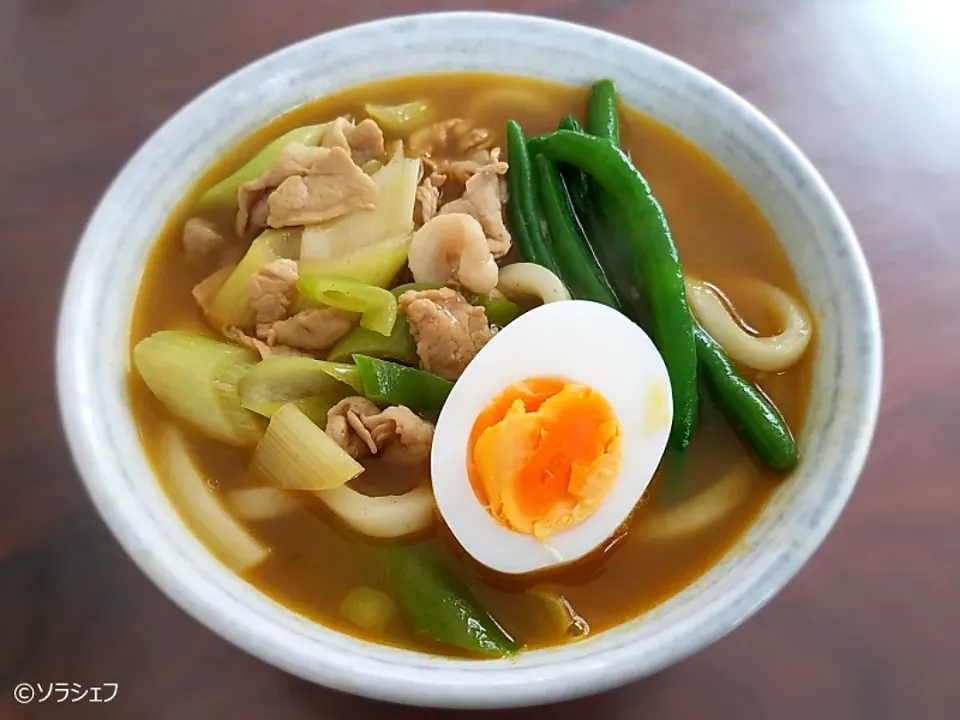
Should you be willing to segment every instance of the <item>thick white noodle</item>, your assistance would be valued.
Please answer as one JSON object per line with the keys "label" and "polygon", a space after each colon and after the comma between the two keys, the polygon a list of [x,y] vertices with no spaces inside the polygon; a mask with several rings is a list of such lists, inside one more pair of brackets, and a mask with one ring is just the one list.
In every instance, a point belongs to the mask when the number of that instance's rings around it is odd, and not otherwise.
{"label": "thick white noodle", "polygon": [[301,501],[280,489],[270,487],[260,487],[256,488],[243,488],[229,491],[227,495],[227,505],[239,519],[256,522],[276,519],[292,512],[301,506]]}
{"label": "thick white noodle", "polygon": [[373,497],[362,494],[345,485],[331,490],[316,491],[315,495],[350,527],[361,534],[377,538],[393,538],[415,533],[430,527],[435,519],[433,492],[428,484],[421,484],[403,495]]}
{"label": "thick white noodle", "polygon": [[648,540],[671,540],[698,533],[722,520],[738,506],[748,495],[750,482],[749,470],[747,466],[741,466],[729,472],[705,490],[677,505],[664,510],[653,511],[640,523],[638,528],[643,537]]}
{"label": "thick white noodle", "polygon": [[517,263],[500,268],[498,287],[496,288],[508,298],[512,300],[525,297],[532,297],[541,299],[544,304],[557,301],[570,300],[571,296],[560,279],[549,270],[537,264],[531,263]]}
{"label": "thick white noodle", "polygon": [[808,347],[813,333],[812,321],[808,312],[800,301],[777,287],[758,281],[751,282],[749,288],[764,298],[777,313],[783,330],[775,336],[760,337],[750,334],[731,314],[719,291],[707,283],[696,279],[686,278],[687,297],[694,315],[703,328],[723,349],[732,360],[757,370],[777,373],[797,363]]}
{"label": "thick white noodle", "polygon": [[164,429],[162,438],[164,457],[166,465],[167,489],[176,506],[191,528],[212,553],[236,572],[242,572],[264,561],[270,553],[270,549],[261,543],[235,518],[226,509],[207,478],[195,464],[186,441],[180,429],[171,425]]}

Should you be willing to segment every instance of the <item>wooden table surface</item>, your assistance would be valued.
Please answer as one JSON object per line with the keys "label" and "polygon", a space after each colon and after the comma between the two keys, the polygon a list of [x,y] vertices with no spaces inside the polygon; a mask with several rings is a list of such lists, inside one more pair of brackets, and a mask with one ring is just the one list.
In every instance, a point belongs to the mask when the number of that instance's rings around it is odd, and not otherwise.
{"label": "wooden table surface", "polygon": [[[391,13],[475,7],[539,13],[603,27],[647,42],[704,69],[748,98],[784,128],[820,169],[846,209],[859,233],[878,288],[886,341],[884,396],[876,440],[857,492],[823,548],[777,599],[747,624],[714,646],[658,676],[604,695],[559,706],[502,713],[505,718],[595,718],[948,720],[960,716],[960,473],[957,468],[960,391],[960,319],[960,50],[955,41],[960,12],[955,0],[509,0],[470,3],[436,0],[393,0]],[[364,0],[164,0],[3,0],[0,4],[0,292],[10,347],[0,357],[0,718],[435,718],[446,714],[363,701],[304,683],[249,657],[204,629],[162,596],[123,554],[92,509],[71,462],[61,431],[53,382],[54,325],[61,287],[76,240],[99,195],[128,156],[171,113],[219,77],[259,56],[305,36],[381,15],[387,3]],[[19,683],[120,684],[111,704],[80,703],[17,705],[12,690]]]}

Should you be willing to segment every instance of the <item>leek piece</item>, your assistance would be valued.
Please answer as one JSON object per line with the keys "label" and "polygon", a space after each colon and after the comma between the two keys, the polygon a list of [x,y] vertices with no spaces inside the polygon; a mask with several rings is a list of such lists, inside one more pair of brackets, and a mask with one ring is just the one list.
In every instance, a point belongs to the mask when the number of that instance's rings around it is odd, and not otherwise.
{"label": "leek piece", "polygon": [[[271,419],[277,411],[289,402],[293,404],[321,429],[326,429],[329,410],[333,408],[343,398],[333,394],[312,396],[286,401],[262,402],[253,407],[249,408],[258,414]],[[345,396],[350,396],[352,392],[347,392]]]}
{"label": "leek piece", "polygon": [[369,211],[352,213],[327,223],[304,227],[300,259],[306,261],[321,261],[341,258],[363,247],[394,238],[409,235],[413,229],[413,217],[416,193],[421,173],[421,161],[412,159],[401,159],[392,161],[370,177],[379,187],[379,196],[375,209]]}
{"label": "leek piece", "polygon": [[345,398],[332,394],[314,396],[298,399],[291,402],[299,409],[319,427],[324,430],[326,427],[329,410],[333,408],[338,402]]}
{"label": "leek piece", "polygon": [[244,520],[258,522],[276,519],[289,514],[303,505],[300,500],[281,490],[270,487],[259,487],[257,488],[245,488],[229,491],[227,498],[227,504],[235,515]]}
{"label": "leek piece", "polygon": [[278,488],[290,490],[329,490],[336,489],[363,472],[363,467],[292,403],[287,403],[274,414],[253,456],[251,470]]}
{"label": "leek piece", "polygon": [[371,175],[378,171],[383,167],[383,163],[380,160],[374,159],[370,160],[363,164],[362,169],[365,174]]}
{"label": "leek piece", "polygon": [[403,495],[371,497],[358,492],[346,485],[330,490],[315,492],[316,496],[349,527],[357,532],[370,537],[384,539],[400,537],[420,532],[430,527],[436,520],[434,496],[429,484],[421,484]]}
{"label": "leek piece", "polygon": [[393,600],[384,592],[365,586],[359,586],[351,589],[344,598],[339,607],[340,615],[361,629],[374,633],[382,633],[397,614],[397,608]]}
{"label": "leek piece", "polygon": [[162,439],[162,456],[164,460],[167,478],[166,490],[188,526],[210,551],[222,562],[236,572],[242,572],[256,566],[267,558],[270,551],[246,530],[223,506],[208,479],[201,474],[190,454],[188,445],[181,431],[172,425],[164,429]]}
{"label": "leek piece", "polygon": [[399,162],[405,159],[404,140],[398,139],[387,144],[385,150],[390,159],[387,164]]}
{"label": "leek piece", "polygon": [[239,381],[258,360],[254,352],[195,333],[169,330],[158,332],[140,341],[133,350],[134,364],[150,390],[174,416],[186,422],[207,436],[228,444],[241,446],[255,443],[263,433],[263,423],[257,416],[242,407],[238,390]]}
{"label": "leek piece", "polygon": [[217,270],[202,280],[195,286],[191,292],[194,299],[203,312],[207,313],[212,299],[220,288],[236,267],[236,264],[231,264]]}
{"label": "leek piece", "polygon": [[[239,398],[243,407],[265,417],[271,417],[287,402],[296,402],[302,411],[313,419],[317,418],[324,403],[328,404],[327,409],[346,397],[362,391],[358,369],[353,365],[323,361],[305,357],[278,356],[267,358],[250,369],[239,383]],[[324,417],[324,427],[326,410],[322,410]]]}
{"label": "leek piece", "polygon": [[336,258],[326,259],[301,259],[299,269],[301,275],[314,274],[330,275],[353,279],[383,288],[388,288],[401,269],[406,265],[412,234],[405,234],[388,239]]}
{"label": "leek piece", "polygon": [[393,105],[387,105],[368,103],[364,106],[366,112],[372,118],[383,128],[395,134],[407,134],[423,125],[430,119],[431,111],[427,103],[421,100],[415,100],[410,102]]}
{"label": "leek piece", "polygon": [[563,634],[566,639],[583,639],[590,633],[590,627],[586,620],[577,613],[567,598],[556,589],[542,586],[535,586],[525,592],[543,601],[551,617],[553,626]]}
{"label": "leek piece", "polygon": [[290,143],[318,146],[329,123],[320,125],[305,126],[292,130],[272,141],[239,169],[204,192],[198,201],[198,206],[205,209],[220,208],[228,209],[237,205],[237,192],[241,184],[257,179],[273,166],[283,149]]}
{"label": "leek piece", "polygon": [[248,327],[254,323],[256,318],[248,294],[248,284],[250,277],[265,265],[282,258],[296,259],[298,252],[298,232],[290,229],[264,231],[253,242],[245,255],[210,300],[207,317],[214,327],[221,329],[227,326]]}
{"label": "leek piece", "polygon": [[376,332],[384,336],[389,336],[397,319],[398,306],[397,299],[391,292],[379,287],[347,278],[324,275],[302,275],[299,279],[297,285],[299,292],[308,299],[317,303],[342,310],[361,313],[360,327]]}

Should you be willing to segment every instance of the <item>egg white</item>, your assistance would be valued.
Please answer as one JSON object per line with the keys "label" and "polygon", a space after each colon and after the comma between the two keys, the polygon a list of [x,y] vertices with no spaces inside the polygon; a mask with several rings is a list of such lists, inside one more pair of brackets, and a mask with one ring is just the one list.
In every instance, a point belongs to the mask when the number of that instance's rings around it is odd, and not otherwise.
{"label": "egg white", "polygon": [[[647,334],[622,314],[606,306],[588,301],[566,301],[543,305],[521,316],[501,331],[478,353],[455,385],[439,415],[431,455],[431,477],[439,512],[465,551],[482,564],[501,573],[522,574],[572,562],[588,554],[612,535],[638,502],[652,478],[665,449],[674,413],[669,377],[663,359]],[[512,384],[535,377],[559,377],[591,387],[605,397],[619,422],[622,441],[621,464],[607,497],[592,515],[572,529],[556,532],[543,541],[503,527],[479,501],[470,483],[467,468],[469,434],[479,414],[490,401]]]}

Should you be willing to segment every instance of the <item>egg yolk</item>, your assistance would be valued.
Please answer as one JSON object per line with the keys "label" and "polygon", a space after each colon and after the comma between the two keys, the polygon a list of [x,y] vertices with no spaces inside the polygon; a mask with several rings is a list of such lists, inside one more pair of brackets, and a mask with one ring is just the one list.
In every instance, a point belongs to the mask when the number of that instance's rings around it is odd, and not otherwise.
{"label": "egg yolk", "polygon": [[590,516],[604,501],[616,478],[621,456],[621,435],[619,425],[611,407],[603,396],[588,386],[555,378],[534,378],[510,386],[486,406],[475,421],[468,444],[468,473],[477,497],[501,524],[513,530],[543,539],[555,532],[573,527]]}

